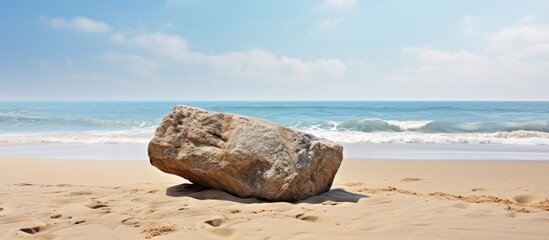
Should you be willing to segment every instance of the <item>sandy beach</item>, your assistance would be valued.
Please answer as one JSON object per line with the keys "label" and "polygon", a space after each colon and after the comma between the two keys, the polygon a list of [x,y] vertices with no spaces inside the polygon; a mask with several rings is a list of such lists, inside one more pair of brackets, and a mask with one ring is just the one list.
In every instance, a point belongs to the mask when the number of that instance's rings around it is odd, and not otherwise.
{"label": "sandy beach", "polygon": [[549,0],[473,1],[374,1],[352,0],[278,1],[206,1],[202,0],[118,1],[0,0],[0,240],[36,239],[43,240],[235,239],[284,240],[354,239],[481,240],[549,240]]}
{"label": "sandy beach", "polygon": [[7,159],[0,159],[0,235],[2,239],[547,239],[549,229],[549,162],[488,161],[344,160],[331,191],[297,203],[276,202],[272,203],[251,199],[241,199],[220,191],[204,189],[175,176],[164,174],[144,161],[96,161]]}

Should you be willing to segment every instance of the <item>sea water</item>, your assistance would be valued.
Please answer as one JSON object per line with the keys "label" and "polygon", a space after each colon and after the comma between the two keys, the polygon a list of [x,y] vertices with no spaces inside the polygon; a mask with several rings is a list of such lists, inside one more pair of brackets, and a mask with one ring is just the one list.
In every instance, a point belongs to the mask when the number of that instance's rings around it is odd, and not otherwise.
{"label": "sea water", "polygon": [[162,118],[176,105],[188,105],[214,111],[234,113],[261,118],[341,143],[346,147],[346,157],[355,158],[408,159],[446,159],[450,158],[491,159],[518,159],[549,160],[549,102],[386,102],[304,101],[274,102],[214,101],[192,102],[0,102],[0,156],[16,156],[34,153],[56,157],[46,149],[57,149],[53,152],[63,152],[64,148],[78,149],[81,156],[86,150],[97,153],[106,148],[105,158],[117,158],[115,153],[129,158],[146,157],[145,147]]}

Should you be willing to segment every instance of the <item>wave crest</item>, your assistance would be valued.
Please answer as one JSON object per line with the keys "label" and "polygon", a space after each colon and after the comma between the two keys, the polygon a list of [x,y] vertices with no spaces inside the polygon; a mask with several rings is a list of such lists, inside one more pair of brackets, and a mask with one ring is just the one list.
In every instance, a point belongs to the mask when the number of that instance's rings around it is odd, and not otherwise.
{"label": "wave crest", "polygon": [[451,144],[455,143],[466,144],[498,144],[521,145],[549,145],[549,133],[541,132],[518,131],[512,132],[480,133],[432,133],[410,132],[353,132],[347,131],[347,132],[323,130],[310,130],[309,133],[334,141],[342,143],[418,143]]}
{"label": "wave crest", "polygon": [[[445,144],[452,143],[477,144],[500,144],[523,145],[549,145],[549,125],[547,121],[533,121],[521,123],[456,123],[440,122],[429,120],[417,120],[409,121],[370,119],[360,119],[362,120],[306,122],[295,124],[289,126],[306,132],[338,142],[343,143],[429,143]],[[90,120],[96,125],[132,125],[131,127],[124,126],[125,130],[115,130],[105,129],[89,131],[76,131],[29,133],[12,133],[0,134],[0,142],[27,143],[45,142],[62,143],[106,143],[110,144],[127,143],[147,143],[154,134],[155,125],[149,123],[125,121],[121,122],[107,120],[101,121]]]}
{"label": "wave crest", "polygon": [[310,123],[299,123],[292,126],[303,130],[334,130],[341,131],[374,132],[411,132],[434,133],[488,133],[503,132],[526,131],[549,132],[549,122],[545,121],[532,121],[520,123],[477,123],[455,122],[447,122],[428,120],[417,120],[407,121],[393,120],[371,119],[363,119],[359,120],[335,121],[326,121]]}

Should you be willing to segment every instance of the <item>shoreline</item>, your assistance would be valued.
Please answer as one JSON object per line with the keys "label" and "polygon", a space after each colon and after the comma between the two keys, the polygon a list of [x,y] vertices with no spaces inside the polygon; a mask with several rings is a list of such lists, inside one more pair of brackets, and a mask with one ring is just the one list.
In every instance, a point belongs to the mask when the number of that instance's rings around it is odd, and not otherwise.
{"label": "shoreline", "polygon": [[331,239],[335,238],[360,239],[366,236],[373,238],[438,239],[442,238],[463,239],[479,238],[486,239],[542,239],[549,233],[546,226],[549,221],[549,161],[495,161],[371,160],[344,160],[330,191],[297,203],[276,202],[268,203],[253,199],[241,199],[220,191],[201,188],[179,177],[163,173],[141,160],[117,161],[48,160],[0,158],[0,194],[0,236],[12,239],[43,238],[118,239],[226,238],[233,239],[270,237],[274,239],[303,238]]}
{"label": "shoreline", "polygon": [[[395,143],[341,143],[344,148],[344,155],[346,159],[359,160],[441,160],[468,160],[481,161],[485,160],[496,161],[549,161],[549,146],[543,145],[534,145],[530,146],[516,145],[490,144],[427,144],[409,143],[405,144]],[[92,143],[10,143],[0,142],[0,158],[45,159],[88,160],[148,160],[147,153],[147,143],[120,143],[116,144]]]}

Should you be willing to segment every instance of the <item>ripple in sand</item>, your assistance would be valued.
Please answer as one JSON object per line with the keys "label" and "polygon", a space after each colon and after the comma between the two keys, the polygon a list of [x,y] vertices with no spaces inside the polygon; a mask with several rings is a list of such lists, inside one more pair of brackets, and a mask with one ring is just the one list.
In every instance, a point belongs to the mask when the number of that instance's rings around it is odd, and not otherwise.
{"label": "ripple in sand", "polygon": [[403,182],[412,182],[421,181],[424,179],[418,178],[408,177],[410,178],[405,178],[400,180]]}

